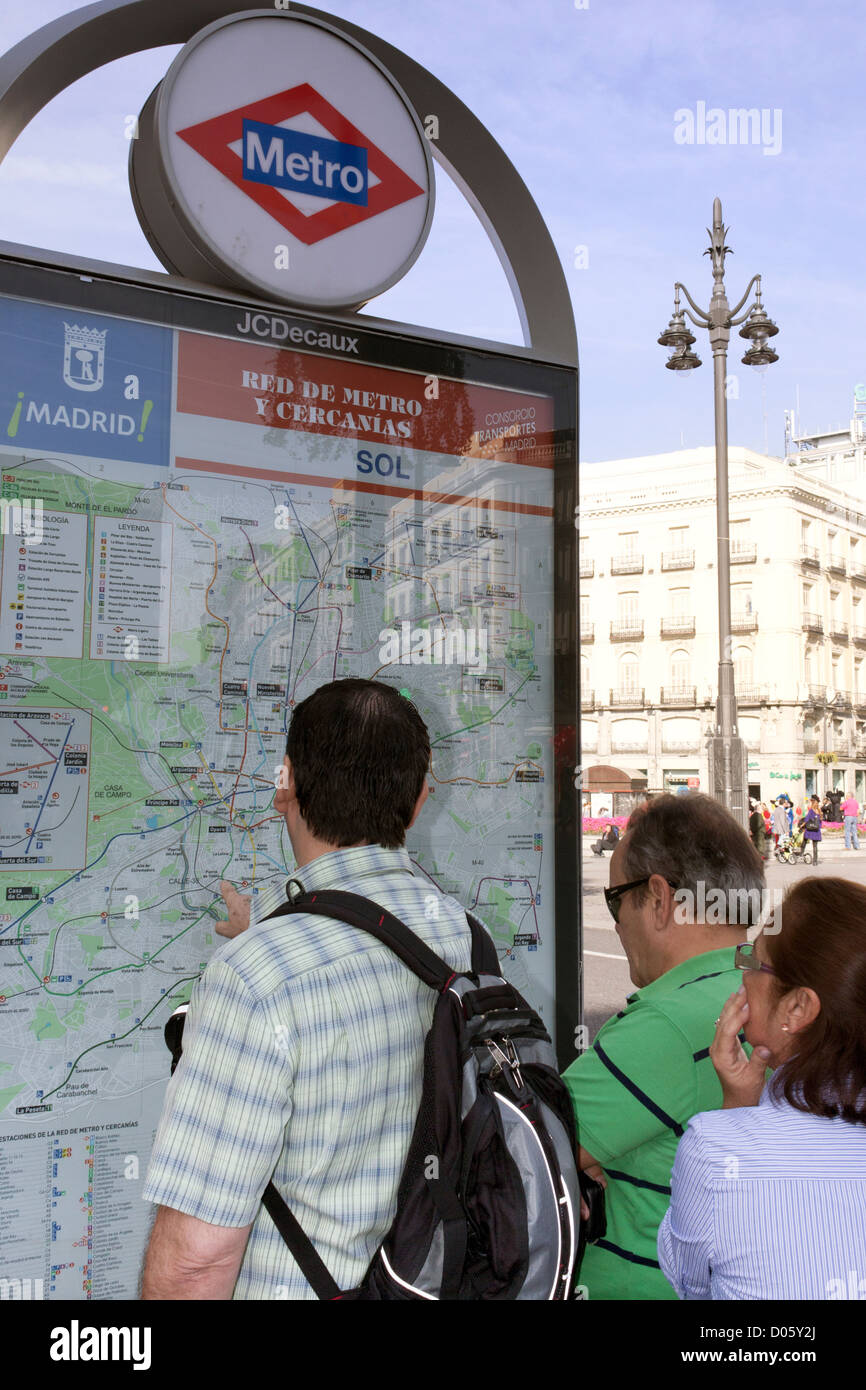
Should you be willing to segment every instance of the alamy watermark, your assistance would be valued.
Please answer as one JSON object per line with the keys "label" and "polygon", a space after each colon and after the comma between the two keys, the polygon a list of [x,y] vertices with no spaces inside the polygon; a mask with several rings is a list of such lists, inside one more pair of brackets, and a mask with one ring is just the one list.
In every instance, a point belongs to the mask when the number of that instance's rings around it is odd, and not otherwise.
{"label": "alamy watermark", "polygon": [[487,671],[488,635],[486,629],[466,628],[459,626],[413,628],[410,622],[404,620],[396,627],[383,628],[379,634],[379,662],[383,665],[455,665],[471,668],[482,673]]}
{"label": "alamy watermark", "polygon": [[782,148],[782,110],[778,108],[708,108],[705,100],[696,102],[695,109],[681,108],[674,112],[674,142],[681,145],[760,145],[765,156],[779,155]]}
{"label": "alamy watermark", "polygon": [[60,1325],[52,1329],[49,1356],[54,1361],[118,1361],[131,1362],[134,1371],[147,1370],[151,1367],[151,1327],[103,1327],[83,1326],[74,1318],[69,1327]]}
{"label": "alamy watermark", "polygon": [[780,888],[725,889],[707,885],[702,879],[697,882],[697,892],[681,887],[674,891],[674,920],[679,924],[703,923],[709,925],[737,925],[745,928],[761,925],[765,935],[775,935],[781,931],[784,890]]}
{"label": "alamy watermark", "polygon": [[5,1277],[0,1277],[0,1300],[25,1301],[44,1300],[44,1282],[42,1278]]}
{"label": "alamy watermark", "polygon": [[43,521],[44,509],[42,499],[0,498],[0,534],[21,537],[26,545],[41,543],[44,534]]}

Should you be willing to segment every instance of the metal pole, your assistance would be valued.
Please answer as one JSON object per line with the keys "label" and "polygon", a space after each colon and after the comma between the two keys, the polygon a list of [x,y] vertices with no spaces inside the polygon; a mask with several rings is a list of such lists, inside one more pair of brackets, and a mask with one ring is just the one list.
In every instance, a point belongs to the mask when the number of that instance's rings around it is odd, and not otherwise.
{"label": "metal pole", "polygon": [[[685,326],[685,315],[698,327],[707,327],[714,358],[714,392],[719,637],[718,694],[715,734],[707,747],[710,764],[710,791],[745,828],[748,822],[748,778],[746,746],[737,734],[737,714],[732,653],[728,481],[727,380],[727,350],[732,326],[749,321],[740,333],[754,344],[743,358],[747,365],[764,366],[778,357],[766,343],[779,331],[763,310],[759,275],[754,275],[740,301],[731,310],[726,295],[724,281],[725,256],[731,248],[726,247],[721,202],[716,196],[713,206],[713,222],[709,249],[714,283],[709,311],[702,310],[681,282],[675,282],[674,311],[670,323],[658,339],[660,345],[673,348],[667,367],[681,371],[700,366],[700,359],[689,349],[695,338]],[[755,304],[741,316],[737,317],[756,285]],[[685,297],[688,307],[680,309],[680,291]]]}
{"label": "metal pole", "polygon": [[711,252],[714,281],[710,310],[709,336],[713,351],[715,436],[719,637],[718,700],[717,718],[722,744],[722,798],[727,810],[734,812],[732,743],[736,724],[736,709],[732,655],[728,479],[728,440],[726,384],[730,312],[724,285],[725,232],[720,198],[714,198]]}
{"label": "metal pole", "polygon": [[732,743],[736,722],[736,709],[732,655],[728,484],[727,412],[725,390],[727,355],[726,342],[717,347],[714,343],[714,369],[717,525],[719,640],[718,694],[718,713],[719,731],[723,741],[723,803],[729,811],[733,810],[733,784]]}

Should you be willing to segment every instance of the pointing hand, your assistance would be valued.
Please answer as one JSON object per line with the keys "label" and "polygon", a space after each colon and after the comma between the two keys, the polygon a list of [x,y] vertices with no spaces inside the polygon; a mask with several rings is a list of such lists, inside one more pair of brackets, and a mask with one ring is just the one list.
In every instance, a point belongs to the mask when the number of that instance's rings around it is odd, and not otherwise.
{"label": "pointing hand", "polygon": [[223,919],[215,924],[215,929],[218,934],[230,939],[240,934],[248,928],[250,919],[251,898],[241,895],[229,881],[220,881],[220,892],[228,911],[228,920]]}

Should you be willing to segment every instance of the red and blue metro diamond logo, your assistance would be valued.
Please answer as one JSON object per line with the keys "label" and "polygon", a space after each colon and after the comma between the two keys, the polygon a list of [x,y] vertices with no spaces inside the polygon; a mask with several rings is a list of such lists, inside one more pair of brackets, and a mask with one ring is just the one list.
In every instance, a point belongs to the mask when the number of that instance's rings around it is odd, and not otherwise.
{"label": "red and blue metro diamond logo", "polygon": [[[310,85],[306,83],[178,131],[177,135],[304,245],[312,245],[424,194],[424,190]],[[230,147],[244,144],[244,123],[256,122],[272,127],[306,112],[339,143],[366,150],[368,173],[378,181],[368,189],[366,204],[327,201],[321,209],[306,216],[273,185],[245,177],[244,157]]]}

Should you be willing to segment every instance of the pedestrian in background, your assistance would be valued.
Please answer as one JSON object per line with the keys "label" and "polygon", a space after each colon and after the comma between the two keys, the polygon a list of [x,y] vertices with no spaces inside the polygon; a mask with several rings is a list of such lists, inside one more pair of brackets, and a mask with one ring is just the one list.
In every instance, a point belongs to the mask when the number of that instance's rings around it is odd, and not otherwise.
{"label": "pedestrian in background", "polygon": [[749,822],[749,831],[752,842],[762,858],[766,860],[768,856],[767,842],[764,818],[757,802],[752,801]]}
{"label": "pedestrian in background", "polygon": [[805,814],[798,823],[800,828],[804,831],[805,840],[811,843],[812,849],[812,865],[817,864],[818,860],[817,846],[822,837],[820,805],[817,795],[812,795],[810,805]]}
{"label": "pedestrian in background", "polygon": [[787,838],[788,834],[788,820],[786,808],[785,809],[783,798],[779,797],[774,804],[772,821],[774,842],[777,847],[781,839]]}
{"label": "pedestrian in background", "polygon": [[843,818],[845,843],[843,848],[859,850],[858,826],[859,804],[855,796],[849,793],[841,807]]}

